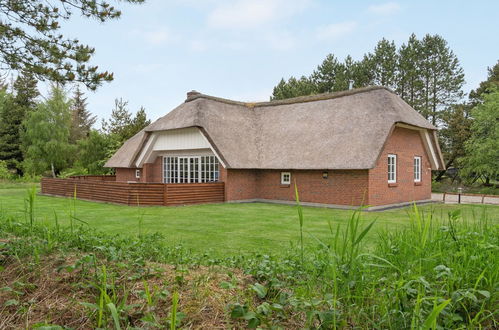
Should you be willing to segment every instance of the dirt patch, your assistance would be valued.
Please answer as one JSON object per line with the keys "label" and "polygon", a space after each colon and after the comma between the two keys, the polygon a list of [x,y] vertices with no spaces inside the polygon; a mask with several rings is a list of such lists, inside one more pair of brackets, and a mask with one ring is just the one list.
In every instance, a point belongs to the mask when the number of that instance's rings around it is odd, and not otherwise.
{"label": "dirt patch", "polygon": [[[168,324],[172,307],[172,296],[178,292],[178,314],[183,318],[181,326],[185,328],[202,329],[244,328],[244,323],[240,324],[230,319],[230,306],[234,303],[248,300],[247,289],[253,279],[238,270],[230,270],[219,267],[203,267],[187,268],[151,263],[141,267],[118,263],[106,263],[107,293],[119,311],[122,323],[132,327],[151,328],[162,328]],[[51,255],[38,259],[16,260],[11,258],[2,260],[3,269],[0,273],[0,329],[9,329],[30,328],[39,323],[53,324],[80,329],[92,329],[97,327],[99,315],[98,308],[102,285],[103,264],[98,262],[80,262],[89,256],[82,255]],[[108,316],[106,320],[102,327],[113,327],[112,317]]]}

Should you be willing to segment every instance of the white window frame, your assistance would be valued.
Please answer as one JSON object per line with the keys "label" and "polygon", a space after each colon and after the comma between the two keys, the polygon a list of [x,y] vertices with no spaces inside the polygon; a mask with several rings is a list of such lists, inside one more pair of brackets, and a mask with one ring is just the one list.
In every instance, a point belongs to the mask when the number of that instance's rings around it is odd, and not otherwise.
{"label": "white window frame", "polygon": [[414,182],[421,182],[422,173],[422,169],[421,165],[422,161],[422,157],[420,156],[415,156],[414,159],[413,163],[414,169]]}
{"label": "white window frame", "polygon": [[220,163],[217,157],[213,155],[199,156],[187,155],[189,156],[181,155],[168,155],[163,157],[163,183],[201,183],[218,182],[220,179]]}
{"label": "white window frame", "polygon": [[141,173],[140,169],[136,169],[135,172],[135,177],[136,179],[140,179],[141,175],[140,171]]}
{"label": "white window frame", "polygon": [[[395,154],[388,154],[387,162],[388,162],[387,170],[388,174],[388,183],[396,183],[397,181],[397,155]],[[393,175],[390,174],[394,173],[393,174]],[[392,162],[390,161],[393,160]]]}
{"label": "white window frame", "polygon": [[[291,173],[289,172],[281,172],[281,185],[290,185],[291,183]],[[287,175],[287,180],[285,179],[286,177]]]}

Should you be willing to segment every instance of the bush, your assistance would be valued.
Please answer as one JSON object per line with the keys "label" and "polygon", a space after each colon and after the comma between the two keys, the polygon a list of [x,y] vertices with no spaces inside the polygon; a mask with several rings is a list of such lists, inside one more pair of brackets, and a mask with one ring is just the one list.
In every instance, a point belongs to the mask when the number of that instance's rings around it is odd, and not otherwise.
{"label": "bush", "polygon": [[8,169],[6,161],[0,160],[0,179],[5,180],[9,180],[13,178],[13,176],[9,169]]}

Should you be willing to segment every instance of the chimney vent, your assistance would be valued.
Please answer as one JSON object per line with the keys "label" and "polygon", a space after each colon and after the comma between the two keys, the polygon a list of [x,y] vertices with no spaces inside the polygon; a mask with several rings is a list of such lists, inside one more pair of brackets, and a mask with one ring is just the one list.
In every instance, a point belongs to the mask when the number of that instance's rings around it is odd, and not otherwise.
{"label": "chimney vent", "polygon": [[195,97],[195,96],[200,95],[201,95],[201,93],[195,90],[190,90],[192,91],[187,92],[187,97],[186,101],[188,101]]}

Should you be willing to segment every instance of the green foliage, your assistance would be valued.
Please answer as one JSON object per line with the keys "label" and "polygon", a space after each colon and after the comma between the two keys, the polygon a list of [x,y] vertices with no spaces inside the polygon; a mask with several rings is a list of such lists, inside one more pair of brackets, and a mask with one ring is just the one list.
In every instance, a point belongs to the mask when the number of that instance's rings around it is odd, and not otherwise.
{"label": "green foliage", "polygon": [[96,121],[96,116],[94,116],[88,111],[87,106],[86,99],[83,94],[78,85],[74,94],[73,99],[71,110],[72,114],[71,122],[70,141],[73,145],[78,141],[88,137],[93,125]]}
{"label": "green foliage", "polygon": [[77,146],[78,159],[75,164],[76,168],[82,169],[88,174],[105,174],[109,172],[109,169],[103,167],[109,155],[109,150],[114,148],[110,137],[96,130],[91,130],[87,138],[78,141]]}
{"label": "green foliage", "polygon": [[346,90],[351,87],[363,87],[371,85],[380,85],[388,87],[395,91],[408,103],[434,124],[440,123],[441,115],[446,108],[461,99],[463,95],[464,73],[456,56],[448,46],[446,41],[439,35],[426,35],[420,41],[413,33],[407,42],[398,49],[393,41],[389,41],[385,39],[380,40],[372,53],[365,54],[361,60],[355,61],[348,55],[342,63],[332,54],[327,55],[325,59],[309,77],[303,76],[298,80],[292,77],[287,81],[283,79],[274,88],[271,99],[282,99],[299,96]]}
{"label": "green foliage", "polygon": [[419,60],[417,63],[420,69],[420,78],[422,82],[421,97],[422,101],[421,108],[416,108],[423,116],[431,121],[433,125],[437,124],[440,118],[440,113],[449,105],[455,103],[460,100],[463,96],[462,88],[464,84],[464,72],[457,58],[444,39],[438,35],[426,35],[421,42],[421,51]]}
{"label": "green foliage", "polygon": [[24,129],[22,124],[25,119],[36,107],[36,99],[39,95],[37,88],[37,82],[31,73],[23,72],[18,76],[13,85],[13,94],[8,93],[4,86],[0,92],[0,160],[5,160],[10,169],[15,169],[18,174],[22,174],[21,164],[24,158],[21,148],[21,135]]}
{"label": "green foliage", "polygon": [[383,38],[383,39],[379,41],[374,50],[374,53],[370,53],[366,55],[364,60],[367,66],[367,69],[370,73],[372,79],[368,84],[385,86],[390,88],[395,89],[396,85],[396,79],[399,62],[396,45],[393,41],[389,41]]}
{"label": "green foliage", "polygon": [[499,174],[499,89],[493,89],[491,92],[483,95],[484,103],[478,105],[472,110],[471,114],[474,120],[471,126],[471,137],[466,143],[466,155],[463,159],[463,173],[484,176],[489,180],[497,178]]}
{"label": "green foliage", "polygon": [[139,132],[148,125],[150,124],[150,120],[148,120],[144,108],[142,107],[138,110],[134,117],[132,117],[132,113],[127,109],[128,102],[120,98],[115,100],[115,108],[112,110],[111,117],[108,121],[104,120],[102,122],[102,128],[104,132],[115,137],[120,144],[127,140]]}
{"label": "green foliage", "polygon": [[[21,260],[23,266],[36,270],[46,267],[33,256],[51,256],[80,254],[80,258],[72,258],[71,264],[62,264],[58,272],[70,272],[71,287],[80,293],[88,287],[93,296],[84,295],[90,302],[79,302],[88,309],[93,328],[122,328],[145,327],[138,319],[137,315],[146,315],[140,321],[159,328],[180,327],[180,318],[188,328],[194,314],[177,312],[179,307],[190,306],[194,295],[176,295],[183,286],[171,283],[174,294],[167,298],[168,292],[161,298],[147,286],[131,299],[138,286],[134,279],[138,279],[139,286],[155,275],[153,267],[158,267],[157,262],[173,264],[175,269],[240,269],[245,272],[244,282],[226,289],[230,308],[225,311],[227,320],[233,321],[232,328],[294,328],[334,329],[351,327],[353,319],[357,328],[409,329],[466,328],[497,328],[496,304],[498,297],[499,264],[496,260],[499,231],[496,218],[490,218],[483,208],[477,207],[473,216],[464,219],[459,210],[443,214],[431,210],[426,212],[414,206],[404,220],[409,224],[403,227],[382,229],[371,244],[365,245],[365,233],[380,224],[364,223],[355,213],[338,229],[332,230],[327,238],[308,246],[302,263],[301,247],[289,247],[278,256],[261,254],[214,257],[207,251],[197,254],[176,245],[173,239],[157,234],[140,236],[105,234],[82,225],[74,228],[34,221],[32,227],[29,221],[0,211],[0,237],[16,237],[2,243],[2,253],[8,260]],[[11,306],[22,306],[25,302],[24,291],[29,289],[31,283],[18,283],[3,289]],[[169,314],[163,313],[163,318],[154,317],[166,307],[158,303],[170,301]],[[318,219],[307,219],[306,225],[314,223]],[[130,300],[137,302],[133,305],[127,304]],[[4,313],[13,313],[11,308]]]}
{"label": "green foliage", "polygon": [[[41,80],[48,80],[61,83],[76,81],[83,82],[91,89],[95,89],[104,81],[111,81],[113,77],[112,73],[104,72],[99,72],[97,66],[87,66],[94,53],[94,49],[89,46],[81,44],[77,39],[67,38],[61,34],[62,22],[69,20],[74,14],[95,19],[101,22],[119,18],[122,12],[110,5],[110,1],[100,0],[74,0],[70,1],[56,0],[48,2],[44,0],[33,0],[31,1],[2,1],[0,8],[0,37],[1,61],[6,69],[10,69],[29,72]],[[144,0],[124,0],[129,3],[140,3]]]}
{"label": "green foliage", "polygon": [[71,114],[70,110],[71,102],[66,96],[63,90],[53,85],[50,97],[44,102],[38,105],[37,110],[30,113],[25,123],[25,131],[22,137],[23,141],[25,160],[24,165],[28,173],[40,174],[49,169],[54,177],[58,171],[62,170],[69,162],[71,158],[73,149],[69,143],[69,139],[71,119]]}
{"label": "green foliage", "polygon": [[8,168],[7,165],[6,161],[0,160],[0,180],[8,180],[12,178],[12,174]]}
{"label": "green foliage", "polygon": [[470,92],[469,98],[473,105],[477,105],[479,103],[483,102],[483,95],[489,93],[495,89],[499,89],[499,61],[492,67],[488,67],[488,75],[486,80],[481,82],[478,88]]}

